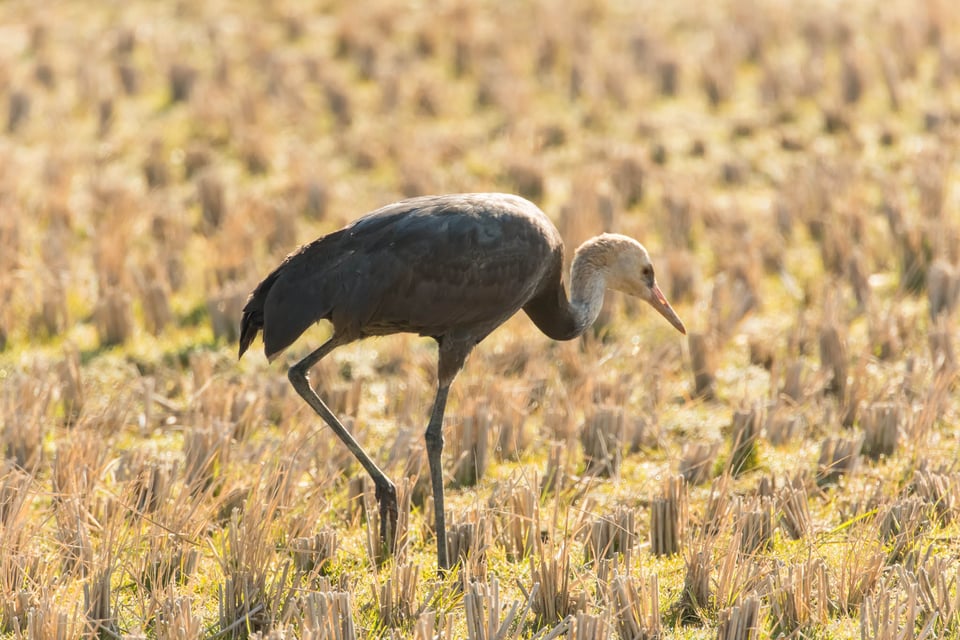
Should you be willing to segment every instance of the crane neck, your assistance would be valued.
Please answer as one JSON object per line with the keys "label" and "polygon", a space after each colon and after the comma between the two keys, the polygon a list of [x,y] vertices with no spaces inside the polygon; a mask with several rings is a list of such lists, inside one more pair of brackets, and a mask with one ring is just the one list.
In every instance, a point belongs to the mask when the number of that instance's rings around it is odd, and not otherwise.
{"label": "crane neck", "polygon": [[570,279],[570,292],[569,309],[577,335],[581,334],[594,324],[603,306],[606,283],[606,270],[604,262],[597,260],[594,249],[596,245],[585,244],[578,249],[571,264]]}
{"label": "crane neck", "polygon": [[562,278],[559,260],[550,278],[550,285],[524,306],[525,312],[543,333],[554,340],[569,340],[580,336],[594,323],[603,305],[608,259],[604,254],[608,251],[594,240],[589,240],[576,251],[571,267],[569,283],[571,294],[569,298]]}

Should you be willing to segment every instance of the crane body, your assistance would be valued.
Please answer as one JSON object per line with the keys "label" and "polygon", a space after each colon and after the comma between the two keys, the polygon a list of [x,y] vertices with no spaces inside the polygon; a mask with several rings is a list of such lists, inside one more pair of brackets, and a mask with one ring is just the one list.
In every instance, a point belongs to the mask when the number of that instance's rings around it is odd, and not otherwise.
{"label": "crane body", "polygon": [[291,254],[252,291],[242,313],[239,352],[241,357],[261,331],[266,355],[272,361],[313,324],[325,319],[333,324],[332,338],[289,369],[288,376],[295,389],[351,450],[374,480],[381,517],[381,538],[385,545],[395,532],[397,513],[396,488],[310,386],[308,370],[333,349],[365,337],[405,332],[432,337],[438,342],[438,387],[425,435],[435,505],[439,568],[448,569],[441,462],[443,417],[449,388],[471,350],[493,330],[522,309],[546,336],[563,341],[581,335],[597,318],[607,287],[643,298],[683,334],[686,329],[657,286],[649,256],[639,241],[617,234],[601,234],[578,247],[571,266],[569,298],[563,278],[564,246],[557,228],[534,203],[509,194],[483,193],[417,197],[388,205],[366,215],[342,229],[304,245]]}

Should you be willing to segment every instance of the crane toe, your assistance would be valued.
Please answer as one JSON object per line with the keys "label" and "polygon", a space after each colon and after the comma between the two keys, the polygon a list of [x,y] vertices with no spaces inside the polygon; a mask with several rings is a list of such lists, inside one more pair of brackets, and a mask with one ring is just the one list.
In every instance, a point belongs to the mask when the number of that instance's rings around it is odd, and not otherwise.
{"label": "crane toe", "polygon": [[398,507],[397,492],[394,484],[386,484],[376,486],[375,495],[379,506],[380,528],[380,533],[381,543],[390,554],[393,553],[396,534],[398,515]]}

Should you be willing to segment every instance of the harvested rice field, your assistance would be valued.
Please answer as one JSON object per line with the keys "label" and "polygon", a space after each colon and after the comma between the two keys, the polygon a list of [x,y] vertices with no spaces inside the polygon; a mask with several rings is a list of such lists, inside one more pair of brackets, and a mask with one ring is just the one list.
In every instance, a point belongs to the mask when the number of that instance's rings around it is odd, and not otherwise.
{"label": "harvested rice field", "polygon": [[[353,2],[11,0],[0,4],[0,629],[3,638],[250,638],[471,640],[849,638],[892,640],[960,637],[960,420],[957,302],[960,290],[960,6],[946,0],[519,1]],[[437,342],[405,333],[342,346],[312,368],[312,385],[399,489],[399,517],[391,552],[379,543],[380,517],[373,484],[351,454],[289,384],[286,370],[332,335],[324,320],[270,364],[259,340],[237,360],[241,312],[250,292],[289,252],[385,204],[417,195],[490,191],[517,193],[543,208],[572,250],[601,231],[627,234],[648,247],[663,291],[687,327],[683,336],[641,300],[609,291],[595,325],[573,341],[553,342],[520,312],[476,347],[449,393],[443,459],[450,572],[438,572],[434,504],[423,436],[437,384]]]}

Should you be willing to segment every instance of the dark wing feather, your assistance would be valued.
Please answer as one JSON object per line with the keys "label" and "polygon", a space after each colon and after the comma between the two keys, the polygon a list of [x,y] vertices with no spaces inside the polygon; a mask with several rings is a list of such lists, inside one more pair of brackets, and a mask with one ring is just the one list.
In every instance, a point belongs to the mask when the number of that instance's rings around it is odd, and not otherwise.
{"label": "dark wing feather", "polygon": [[358,249],[358,264],[348,280],[357,287],[350,295],[351,304],[337,305],[332,319],[339,331],[345,323],[363,335],[408,331],[436,337],[453,333],[474,335],[479,339],[518,310],[535,292],[554,247],[551,241],[560,239],[546,234],[539,224],[551,225],[540,211],[524,200],[483,195],[423,199],[405,215]]}
{"label": "dark wing feather", "polygon": [[329,290],[332,280],[323,276],[335,268],[337,262],[342,256],[337,247],[344,233],[342,229],[302,246],[283,260],[251,293],[244,308],[241,322],[240,357],[247,350],[255,337],[262,329],[266,356],[271,359],[291,344],[311,325],[329,314],[332,297]]}
{"label": "dark wing feather", "polygon": [[311,324],[325,318],[331,320],[339,336],[348,339],[399,332],[412,332],[438,337],[453,333],[479,339],[514,313],[539,290],[541,280],[560,251],[559,235],[543,213],[532,204],[519,198],[494,194],[470,194],[409,199],[377,210],[340,231],[320,239],[292,254],[256,288],[245,308],[241,334],[241,354],[262,327],[266,354],[271,358],[295,341]]}

